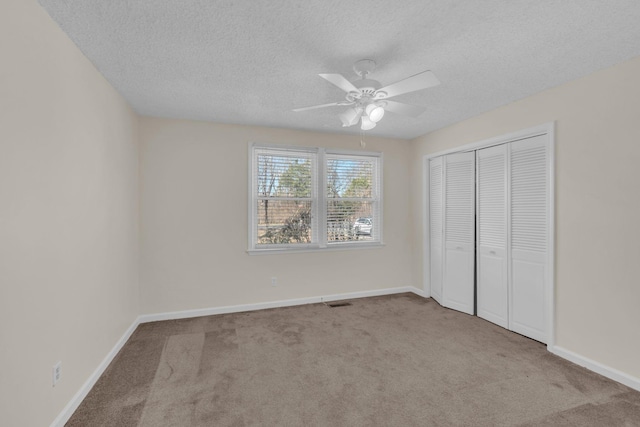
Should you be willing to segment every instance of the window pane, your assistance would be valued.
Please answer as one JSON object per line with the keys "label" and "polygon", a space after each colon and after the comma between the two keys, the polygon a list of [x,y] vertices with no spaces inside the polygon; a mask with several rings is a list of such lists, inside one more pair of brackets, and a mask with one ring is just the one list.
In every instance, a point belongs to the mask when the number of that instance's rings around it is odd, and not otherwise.
{"label": "window pane", "polygon": [[256,244],[285,244],[308,243],[312,243],[311,214],[312,201],[286,200],[278,200],[258,199],[257,213],[258,217],[257,226],[257,240]]}
{"label": "window pane", "polygon": [[327,204],[327,232],[328,242],[363,240],[372,240],[376,233],[373,218],[373,208],[374,202],[368,201],[353,201],[329,200]]}
{"label": "window pane", "polygon": [[364,159],[346,158],[327,158],[327,197],[332,198],[344,197],[355,198],[372,198],[372,183],[374,160]]}
{"label": "window pane", "polygon": [[[343,152],[316,148],[276,146],[254,146],[251,152],[251,181],[250,236],[252,249],[281,249],[280,246],[321,249],[327,246],[338,246],[344,243],[356,244],[366,241],[373,243],[382,241],[382,214],[381,210],[382,155],[378,153]],[[318,165],[318,159],[323,159],[324,165]]]}
{"label": "window pane", "polygon": [[294,155],[290,156],[282,155],[258,154],[257,159],[257,169],[256,173],[258,197],[280,197],[303,198],[311,197],[312,193],[312,176],[311,159],[303,156]]}

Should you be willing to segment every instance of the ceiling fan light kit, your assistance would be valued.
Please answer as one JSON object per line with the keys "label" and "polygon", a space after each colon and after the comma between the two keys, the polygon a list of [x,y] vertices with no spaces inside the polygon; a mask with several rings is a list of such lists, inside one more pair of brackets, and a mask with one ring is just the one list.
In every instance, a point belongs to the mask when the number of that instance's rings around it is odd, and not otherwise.
{"label": "ceiling fan light kit", "polygon": [[348,127],[354,125],[358,122],[360,118],[363,113],[362,109],[349,108],[349,109],[339,116],[341,120],[344,127]]}
{"label": "ceiling fan light kit", "polygon": [[368,78],[368,74],[375,70],[376,62],[370,59],[363,59],[354,64],[354,70],[360,78],[353,83],[340,74],[320,74],[318,75],[344,91],[346,100],[332,103],[294,109],[297,112],[333,106],[353,106],[339,116],[343,127],[352,126],[360,122],[362,130],[372,130],[383,117],[386,110],[399,114],[416,117],[423,113],[426,108],[402,103],[395,101],[384,101],[389,98],[435,86],[440,83],[433,73],[428,70],[382,88],[378,81]]}
{"label": "ceiling fan light kit", "polygon": [[377,124],[377,123],[371,120],[366,116],[362,116],[361,121],[361,129],[367,131],[365,130],[370,130],[374,128]]}
{"label": "ceiling fan light kit", "polygon": [[385,112],[382,106],[376,105],[376,103],[370,103],[366,108],[365,110],[368,116],[371,121],[376,123],[380,121],[383,117]]}

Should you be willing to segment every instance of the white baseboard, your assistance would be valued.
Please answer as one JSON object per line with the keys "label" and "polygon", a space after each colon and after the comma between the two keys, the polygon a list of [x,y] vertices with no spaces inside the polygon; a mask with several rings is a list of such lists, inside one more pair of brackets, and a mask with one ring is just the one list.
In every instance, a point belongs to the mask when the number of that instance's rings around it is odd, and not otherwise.
{"label": "white baseboard", "polygon": [[409,291],[415,294],[424,298],[430,298],[429,292],[425,291],[426,290],[411,287]]}
{"label": "white baseboard", "polygon": [[80,389],[73,397],[61,412],[50,425],[52,427],[63,427],[71,417],[76,410],[100,377],[120,350],[128,340],[140,322],[139,317],[137,317],[121,337]]}
{"label": "white baseboard", "polygon": [[284,300],[271,302],[218,307],[142,315],[137,318],[126,331],[92,374],[52,423],[50,427],[62,427],[67,422],[111,362],[130,337],[139,324],[156,321],[188,318],[219,314],[242,312],[273,308],[360,298],[411,292],[424,297],[424,291],[410,286],[364,291],[305,298]]}
{"label": "white baseboard", "polygon": [[600,363],[558,346],[548,347],[549,351],[559,356],[576,364],[584,367],[590,370],[634,389],[640,391],[640,379]]}
{"label": "white baseboard", "polygon": [[348,293],[304,298],[284,300],[260,303],[215,307],[199,309],[141,315],[139,318],[140,323],[144,323],[157,321],[179,319],[221,314],[233,313],[292,306],[342,300],[394,294],[410,292],[423,296],[420,290],[410,286],[404,287],[390,288],[375,290],[354,292]]}
{"label": "white baseboard", "polygon": [[[130,337],[139,324],[156,321],[178,319],[265,309],[325,302],[394,294],[410,292],[425,298],[430,297],[426,291],[410,286],[400,287],[305,298],[283,300],[270,302],[238,305],[143,315],[139,316],[130,326],[92,374],[52,423],[50,427],[63,427],[84,399],[111,362]],[[640,391],[640,379],[617,370],[558,346],[548,346],[549,351],[563,358],[636,390]]]}

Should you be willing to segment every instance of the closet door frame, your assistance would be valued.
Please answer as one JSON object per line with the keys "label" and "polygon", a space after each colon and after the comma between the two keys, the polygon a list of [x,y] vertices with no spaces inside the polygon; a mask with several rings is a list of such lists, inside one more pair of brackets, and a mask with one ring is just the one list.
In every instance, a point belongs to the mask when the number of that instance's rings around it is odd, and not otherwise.
{"label": "closet door frame", "polygon": [[[427,232],[429,233],[429,241],[427,242],[428,250],[428,259],[426,259],[426,272],[430,285],[428,295],[442,305],[443,303],[443,292],[444,248],[444,207],[443,203],[444,199],[444,157],[436,158],[426,161],[428,166],[425,170],[429,174],[422,180],[428,184],[427,193],[429,199],[426,204],[428,215],[424,216],[427,218],[426,225]],[[440,249],[440,267],[439,265],[440,281],[439,292],[434,291],[439,287],[432,282],[434,269],[432,263],[432,255],[431,226],[433,223],[431,216],[431,204],[432,174],[431,166],[434,160],[439,160],[440,172],[440,193],[439,202],[441,210],[440,219]]]}
{"label": "closet door frame", "polygon": [[488,139],[452,148],[423,156],[423,204],[422,208],[423,242],[423,288],[420,292],[426,297],[431,297],[430,268],[430,260],[429,203],[430,174],[429,167],[429,159],[459,152],[474,151],[480,149],[542,135],[547,135],[549,161],[547,178],[549,183],[547,215],[548,220],[547,253],[546,251],[548,271],[546,275],[545,304],[547,331],[548,336],[546,345],[548,349],[552,349],[555,344],[555,249],[555,122],[549,122],[544,124]]}

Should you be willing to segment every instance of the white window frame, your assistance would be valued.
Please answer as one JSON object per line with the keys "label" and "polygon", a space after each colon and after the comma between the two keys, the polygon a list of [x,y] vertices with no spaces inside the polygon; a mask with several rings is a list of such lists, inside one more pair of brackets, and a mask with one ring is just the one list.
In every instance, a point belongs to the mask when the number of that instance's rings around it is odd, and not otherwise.
{"label": "white window frame", "polygon": [[[252,255],[259,254],[291,253],[336,250],[343,250],[372,248],[384,246],[383,239],[383,153],[377,152],[333,149],[314,147],[269,144],[252,142],[249,144],[248,167],[248,248],[247,252]],[[257,192],[257,180],[253,173],[257,168],[257,153],[262,150],[285,153],[311,153],[315,155],[315,160],[312,164],[312,207],[311,212],[312,242],[307,244],[279,244],[259,245],[255,244],[257,230],[256,223],[258,215],[257,208],[259,198]],[[373,240],[361,240],[337,242],[327,242],[327,208],[329,199],[326,195],[327,179],[326,175],[327,163],[327,154],[341,156],[352,156],[360,158],[371,158],[377,160],[377,166],[373,174],[374,185],[377,191],[372,200],[377,206],[377,215],[375,219],[375,228]]]}

